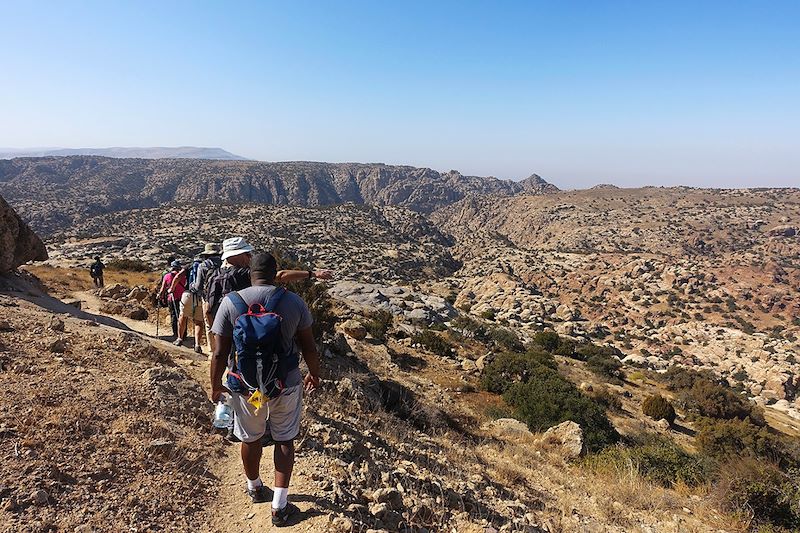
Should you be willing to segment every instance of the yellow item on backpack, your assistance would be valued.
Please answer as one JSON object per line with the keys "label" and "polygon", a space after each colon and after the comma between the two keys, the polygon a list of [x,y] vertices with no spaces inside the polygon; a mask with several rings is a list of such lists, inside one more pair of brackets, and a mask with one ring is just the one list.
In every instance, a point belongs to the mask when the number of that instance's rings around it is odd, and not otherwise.
{"label": "yellow item on backpack", "polygon": [[250,404],[258,410],[268,401],[261,393],[259,390],[257,390],[251,394],[247,401]]}

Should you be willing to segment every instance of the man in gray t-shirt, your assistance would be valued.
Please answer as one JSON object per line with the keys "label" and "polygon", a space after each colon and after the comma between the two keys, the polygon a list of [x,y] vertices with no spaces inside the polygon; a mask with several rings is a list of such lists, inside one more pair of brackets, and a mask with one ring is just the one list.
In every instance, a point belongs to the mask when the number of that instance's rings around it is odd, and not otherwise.
{"label": "man in gray t-shirt", "polygon": [[[234,415],[234,434],[241,440],[243,465],[247,478],[248,492],[255,503],[268,501],[267,491],[260,479],[259,467],[262,450],[262,437],[266,430],[266,420],[269,415],[271,435],[276,442],[274,451],[275,481],[272,505],[273,525],[285,525],[290,515],[298,511],[295,506],[287,502],[288,489],[294,462],[294,440],[299,432],[303,389],[310,392],[319,387],[320,361],[311,329],[312,319],[309,309],[300,297],[287,291],[273,310],[282,317],[281,330],[284,353],[288,354],[290,371],[282,394],[268,402],[267,407],[257,409],[247,401],[250,395],[247,387],[233,375],[228,375],[227,388],[222,386],[222,378],[227,366],[231,363],[230,358],[234,325],[240,313],[229,296],[223,300],[214,320],[212,331],[216,338],[211,367],[211,399],[216,402],[224,392],[230,392]],[[268,254],[260,254],[253,257],[250,264],[252,286],[237,292],[247,305],[258,303],[265,305],[276,290],[274,284],[277,268],[275,258]],[[308,366],[309,373],[303,380],[299,367],[300,353]]]}

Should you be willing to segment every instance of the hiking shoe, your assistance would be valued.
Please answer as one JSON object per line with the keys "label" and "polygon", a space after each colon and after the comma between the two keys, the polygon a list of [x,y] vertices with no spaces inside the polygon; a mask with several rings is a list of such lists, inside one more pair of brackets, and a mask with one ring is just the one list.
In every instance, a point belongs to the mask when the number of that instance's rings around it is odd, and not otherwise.
{"label": "hiking shoe", "polygon": [[254,504],[267,502],[272,500],[268,493],[266,486],[262,485],[252,489],[247,489],[247,493],[251,498]]}
{"label": "hiking shoe", "polygon": [[296,513],[299,513],[299,508],[289,502],[285,507],[279,510],[272,508],[272,524],[277,527],[289,525],[289,521],[290,517]]}
{"label": "hiking shoe", "polygon": [[200,354],[202,354],[202,349],[200,345],[195,345],[194,348],[195,353]]}
{"label": "hiking shoe", "polygon": [[173,345],[178,346],[182,346],[184,341],[182,341],[184,340],[179,338],[174,341],[173,340]]}

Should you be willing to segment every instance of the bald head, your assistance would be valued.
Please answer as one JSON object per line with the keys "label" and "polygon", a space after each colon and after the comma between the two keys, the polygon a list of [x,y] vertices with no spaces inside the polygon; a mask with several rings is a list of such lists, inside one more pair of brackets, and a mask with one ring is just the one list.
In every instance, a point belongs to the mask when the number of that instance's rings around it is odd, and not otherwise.
{"label": "bald head", "polygon": [[275,259],[271,254],[265,253],[254,255],[250,263],[251,277],[251,281],[255,284],[258,282],[272,284],[277,273],[277,263]]}

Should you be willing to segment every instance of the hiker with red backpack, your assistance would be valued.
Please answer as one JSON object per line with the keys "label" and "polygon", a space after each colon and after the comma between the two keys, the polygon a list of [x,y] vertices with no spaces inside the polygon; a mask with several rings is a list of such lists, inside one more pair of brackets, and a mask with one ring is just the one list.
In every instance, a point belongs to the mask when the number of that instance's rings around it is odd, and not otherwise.
{"label": "hiker with red backpack", "polygon": [[170,311],[173,335],[178,339],[178,321],[180,313],[179,307],[181,298],[185,289],[185,281],[178,280],[178,283],[173,284],[182,268],[181,263],[175,259],[170,265],[170,269],[162,278],[162,283],[157,295],[157,300],[162,300],[164,294],[166,294],[166,301]]}
{"label": "hiker with red backpack", "polygon": [[[271,254],[257,254],[249,262],[252,286],[229,293],[219,305],[212,328],[216,340],[211,366],[211,398],[216,403],[225,392],[231,395],[230,403],[235,414],[233,431],[241,442],[241,456],[247,480],[247,491],[255,504],[269,501],[269,494],[260,477],[259,468],[262,451],[262,438],[267,430],[267,418],[271,435],[275,442],[274,455],[275,475],[272,499],[272,523],[282,527],[298,509],[286,500],[294,463],[294,440],[299,433],[303,391],[311,392],[320,386],[320,360],[311,329],[313,320],[307,304],[297,295],[275,285],[278,265]],[[303,378],[299,368],[300,353],[308,366],[308,374]],[[227,367],[226,387],[221,382]],[[226,258],[252,253],[252,249]]]}

